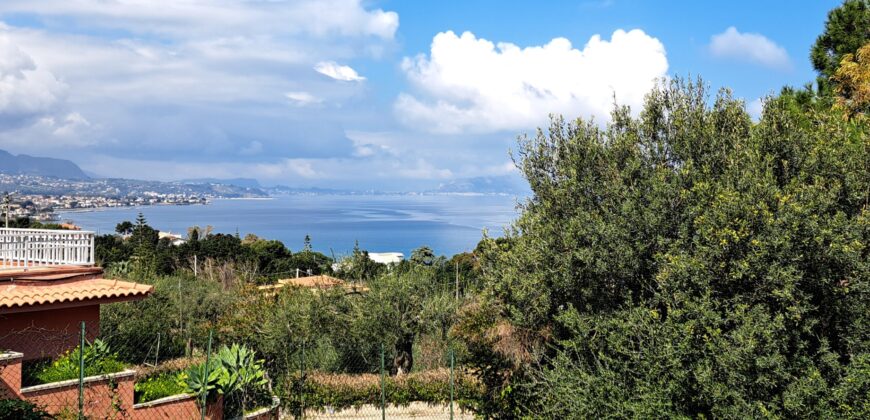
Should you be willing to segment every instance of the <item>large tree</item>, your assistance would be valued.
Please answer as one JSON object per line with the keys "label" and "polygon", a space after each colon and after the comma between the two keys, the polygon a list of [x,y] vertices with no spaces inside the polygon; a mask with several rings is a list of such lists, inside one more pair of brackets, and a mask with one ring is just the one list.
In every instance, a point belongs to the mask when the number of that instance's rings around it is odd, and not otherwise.
{"label": "large tree", "polygon": [[811,50],[810,58],[815,69],[819,74],[818,78],[819,90],[826,94],[830,94],[833,88],[831,80],[845,55],[856,53],[859,48],[870,41],[870,0],[846,0],[841,6],[830,11],[826,22],[824,31],[817,39]]}
{"label": "large tree", "polygon": [[640,417],[859,417],[870,412],[870,232],[870,138],[867,125],[844,119],[839,111],[808,112],[790,95],[768,99],[761,121],[753,125],[741,102],[723,91],[711,102],[702,84],[676,80],[651,91],[638,118],[624,108],[616,109],[607,128],[591,122],[554,119],[549,129],[520,142],[519,164],[533,191],[511,233],[501,244],[491,241],[483,259],[488,298],[477,309],[469,308],[456,332],[466,338],[474,361],[496,404],[484,408],[509,416],[532,414],[551,418]]}

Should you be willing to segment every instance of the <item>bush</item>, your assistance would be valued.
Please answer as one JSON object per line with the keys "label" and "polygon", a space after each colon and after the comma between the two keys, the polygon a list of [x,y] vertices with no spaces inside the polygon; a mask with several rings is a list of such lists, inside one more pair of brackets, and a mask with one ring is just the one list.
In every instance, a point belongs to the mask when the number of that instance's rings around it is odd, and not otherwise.
{"label": "bush", "polygon": [[39,420],[52,419],[53,417],[41,408],[29,401],[16,399],[0,399],[0,420]]}
{"label": "bush", "polygon": [[[93,343],[86,346],[84,352],[84,376],[92,376],[120,372],[126,367],[102,340],[97,339]],[[35,374],[35,376],[39,383],[49,383],[79,378],[80,360],[80,349],[76,348],[67,352],[62,356]]]}
{"label": "bush", "polygon": [[258,406],[261,402],[268,401],[270,397],[266,391],[267,380],[262,360],[256,358],[255,352],[243,345],[234,344],[230,346],[223,346],[209,362],[209,370],[205,371],[205,362],[190,367],[178,376],[178,383],[183,385],[187,393],[200,396],[204,393],[211,394],[213,390],[224,395],[225,414],[232,415],[240,415],[249,409]]}
{"label": "bush", "polygon": [[185,393],[186,387],[179,379],[178,373],[163,373],[158,375],[147,378],[143,381],[138,381],[134,386],[134,395],[135,403],[143,403],[171,396]]}
{"label": "bush", "polygon": [[[289,378],[289,383],[285,383],[285,397],[281,400],[295,412],[299,409],[300,397],[298,390],[302,387],[306,407],[323,409],[327,406],[337,410],[349,408],[358,408],[364,405],[381,405],[380,374],[334,374],[318,372],[313,372],[306,375],[303,382],[297,374]],[[448,404],[450,400],[449,369],[439,369],[398,376],[389,376],[385,378],[385,397],[387,405],[406,406],[413,402],[423,402],[433,404]],[[480,384],[469,374],[457,372],[454,378],[454,401],[464,408],[471,406],[471,402],[483,396]]]}

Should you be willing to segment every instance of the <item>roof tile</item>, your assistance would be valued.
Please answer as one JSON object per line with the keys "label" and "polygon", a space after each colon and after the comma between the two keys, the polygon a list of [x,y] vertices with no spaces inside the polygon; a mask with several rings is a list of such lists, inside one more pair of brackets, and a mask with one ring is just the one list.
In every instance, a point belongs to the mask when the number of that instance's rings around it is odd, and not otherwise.
{"label": "roof tile", "polygon": [[68,278],[63,280],[42,279],[6,281],[0,283],[0,309],[49,304],[86,301],[91,300],[138,297],[143,297],[152,292],[154,286],[111,279],[82,279]]}

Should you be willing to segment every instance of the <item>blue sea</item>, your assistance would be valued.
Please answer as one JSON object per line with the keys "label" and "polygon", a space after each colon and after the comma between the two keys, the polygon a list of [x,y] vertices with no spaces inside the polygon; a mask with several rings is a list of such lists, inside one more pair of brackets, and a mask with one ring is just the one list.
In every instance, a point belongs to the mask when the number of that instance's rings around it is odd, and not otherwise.
{"label": "blue sea", "polygon": [[501,236],[505,227],[518,216],[516,209],[518,197],[499,195],[293,195],[264,199],[228,199],[216,200],[207,205],[173,206],[144,206],[80,212],[59,212],[61,220],[71,220],[85,230],[92,230],[101,233],[113,233],[116,224],[125,220],[133,221],[141,211],[151,226],[160,230],[186,235],[187,228],[196,225],[202,226],[211,225],[216,233],[238,233],[243,237],[250,232],[262,238],[280,240],[293,251],[301,250],[305,234],[310,235],[314,249],[329,255],[348,255],[353,248],[355,241],[359,241],[360,247],[371,252],[403,252],[407,256],[414,249],[424,245],[429,246],[438,254],[448,256],[473,249],[481,239],[483,229],[488,229],[491,236]]}

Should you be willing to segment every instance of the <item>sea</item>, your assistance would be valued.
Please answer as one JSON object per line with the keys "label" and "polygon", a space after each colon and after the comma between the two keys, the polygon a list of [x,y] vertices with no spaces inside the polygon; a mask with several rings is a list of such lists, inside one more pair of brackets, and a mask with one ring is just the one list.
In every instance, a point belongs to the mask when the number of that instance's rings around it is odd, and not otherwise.
{"label": "sea", "polygon": [[150,226],[161,231],[186,235],[188,227],[212,225],[215,233],[238,234],[242,237],[250,233],[262,238],[280,240],[293,251],[301,250],[306,235],[310,236],[314,250],[338,257],[350,254],[357,240],[361,248],[373,252],[401,252],[408,256],[412,250],[422,246],[429,246],[439,255],[449,256],[474,249],[482,237],[485,228],[492,237],[502,236],[504,230],[518,215],[517,204],[523,198],[510,195],[480,195],[445,194],[441,195],[291,195],[260,199],[218,199],[204,205],[160,205],[63,212],[58,213],[61,220],[70,220],[82,228],[102,234],[114,232],[116,224],[126,220],[133,221],[141,211]]}

